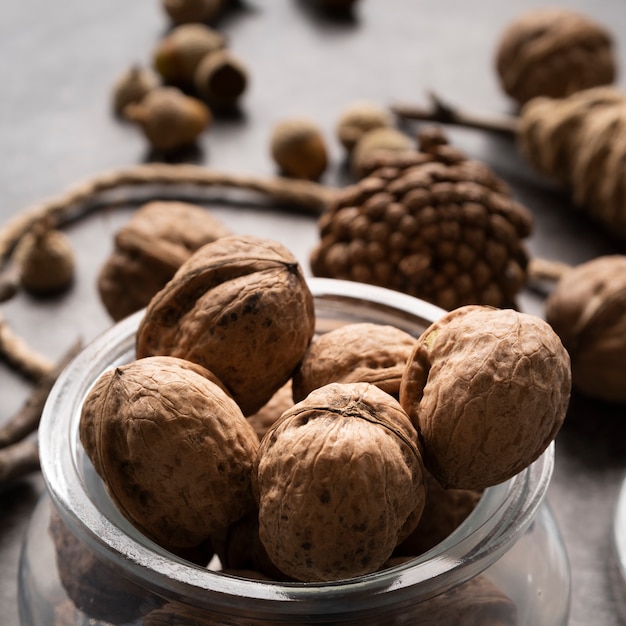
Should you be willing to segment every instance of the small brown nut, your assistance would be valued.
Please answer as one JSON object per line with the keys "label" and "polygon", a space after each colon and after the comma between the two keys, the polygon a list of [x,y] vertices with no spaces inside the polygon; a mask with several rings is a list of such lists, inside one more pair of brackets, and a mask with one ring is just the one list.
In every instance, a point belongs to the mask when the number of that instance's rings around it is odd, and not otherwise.
{"label": "small brown nut", "polygon": [[259,535],[272,562],[289,576],[301,581],[326,581],[357,576],[375,571],[388,559],[397,543],[416,525],[424,505],[425,491],[422,462],[416,432],[397,401],[373,385],[366,383],[341,384],[333,383],[314,391],[304,400],[283,414],[261,442],[253,476],[253,487],[259,506]]}
{"label": "small brown nut", "polygon": [[250,415],[262,407],[280,387],[288,381],[308,346],[314,332],[315,318],[313,299],[297,259],[282,244],[262,238],[234,235],[221,238],[200,248],[186,261],[163,289],[153,297],[137,330],[137,353],[139,357],[157,354],[169,354],[199,363],[214,373],[223,382],[246,416]]}
{"label": "small brown nut", "polygon": [[258,449],[258,438],[233,400],[210,378],[211,374],[196,364],[172,357],[148,357],[108,370],[98,380],[84,401],[80,424],[80,438],[86,452],[118,508],[139,530],[164,547],[187,548],[197,546],[247,513],[254,505],[250,484],[252,465]]}
{"label": "small brown nut", "polygon": [[354,174],[359,177],[363,176],[368,169],[370,160],[381,154],[394,153],[414,152],[416,148],[415,142],[401,131],[394,127],[390,126],[381,126],[370,130],[362,135],[353,148],[351,155],[351,166]]}
{"label": "small brown nut", "polygon": [[231,231],[205,208],[191,203],[170,201],[153,201],[141,206],[127,223],[115,235],[114,248],[99,272],[97,285],[100,297],[109,315],[116,321],[146,306],[150,300],[173,276],[182,263],[198,248],[221,237],[231,235]]}
{"label": "small brown nut", "polygon": [[174,24],[180,24],[209,21],[218,15],[218,14],[227,0],[162,0],[161,3],[164,10]]}
{"label": "small brown nut", "polygon": [[407,362],[417,341],[415,337],[393,326],[363,322],[347,324],[314,338],[293,378],[293,401],[298,402],[306,397],[313,390],[333,382],[345,383],[360,382],[370,382],[386,392],[397,397],[399,393],[401,379]]}
{"label": "small brown nut", "polygon": [[158,75],[152,70],[148,68],[144,68],[138,65],[134,65],[120,75],[113,86],[113,109],[117,116],[123,116],[126,106],[140,102],[152,89],[160,85],[160,80]]}
{"label": "small brown nut", "polygon": [[393,124],[393,118],[389,110],[375,103],[367,101],[359,101],[351,104],[343,110],[337,122],[336,131],[337,137],[339,141],[348,153],[351,153],[356,144],[364,134],[376,128],[385,127],[391,127]]}
{"label": "small brown nut", "polygon": [[483,489],[511,478],[539,457],[555,437],[564,420],[569,401],[571,382],[570,359],[558,336],[547,323],[538,317],[508,309],[498,309],[477,305],[466,305],[446,314],[426,330],[420,338],[403,376],[400,391],[400,403],[421,433],[426,467],[445,488]]}
{"label": "small brown nut", "polygon": [[194,73],[194,85],[197,94],[213,108],[227,108],[236,105],[245,91],[249,82],[247,66],[229,50],[221,49],[205,55]]}
{"label": "small brown nut", "polygon": [[198,23],[187,23],[175,27],[164,37],[159,41],[153,53],[153,63],[156,70],[167,84],[187,89],[193,88],[194,73],[204,57],[208,54],[226,47],[226,39],[221,32],[204,24]]}
{"label": "small brown nut", "polygon": [[129,120],[138,124],[153,149],[162,152],[170,152],[193,144],[202,132],[208,128],[212,122],[213,118],[211,111],[202,101],[194,97],[188,96],[176,87],[158,87],[153,89],[138,103],[128,105],[124,111],[126,116]]}
{"label": "small brown nut", "polygon": [[623,381],[626,368],[626,255],[607,255],[581,264],[567,271],[559,280],[546,302],[546,318],[561,339],[572,360],[573,386],[584,394],[610,402],[626,403],[626,386]]}
{"label": "small brown nut", "polygon": [[309,119],[303,118],[290,118],[281,121],[274,126],[270,139],[270,148],[272,157],[283,173],[289,176],[302,179],[317,180],[321,177],[328,165],[328,154],[325,140],[319,127]]}

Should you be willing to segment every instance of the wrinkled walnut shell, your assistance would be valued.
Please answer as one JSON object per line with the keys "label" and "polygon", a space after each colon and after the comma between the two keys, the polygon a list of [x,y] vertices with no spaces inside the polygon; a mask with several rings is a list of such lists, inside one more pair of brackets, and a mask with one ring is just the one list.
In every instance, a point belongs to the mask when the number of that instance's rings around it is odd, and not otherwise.
{"label": "wrinkled walnut shell", "polygon": [[394,326],[362,322],[348,324],[314,338],[293,378],[293,398],[295,402],[302,400],[313,390],[333,382],[347,383],[358,382],[370,382],[386,392],[397,397],[402,376],[407,362],[416,343],[416,338]]}
{"label": "wrinkled walnut shell", "polygon": [[560,337],[572,360],[573,385],[584,394],[611,402],[626,403],[626,386],[623,373],[626,369],[626,255],[611,255],[597,258],[575,267],[562,276],[546,303],[546,318]]}
{"label": "wrinkled walnut shell", "polygon": [[252,465],[257,452],[258,438],[233,400],[196,365],[171,357],[150,357],[119,366],[104,373],[85,399],[80,422],[80,439],[89,457],[121,513],[146,535],[165,547],[194,547],[244,515],[254,504],[250,485]]}
{"label": "wrinkled walnut shell", "polygon": [[422,511],[425,495],[422,460],[418,447],[417,434],[397,400],[369,383],[334,384],[315,390],[305,399],[283,414],[261,442],[253,476],[253,487],[259,506],[259,535],[272,562],[289,576],[302,581],[326,581],[357,576],[375,571],[388,559],[397,543],[414,528]]}
{"label": "wrinkled walnut shell", "polygon": [[276,421],[281,417],[282,413],[294,405],[292,386],[292,379],[285,384],[268,400],[266,404],[253,414],[247,417],[248,421],[252,425],[260,440],[264,437],[267,432]]}
{"label": "wrinkled walnut shell", "polygon": [[245,415],[255,413],[286,382],[301,359],[313,335],[315,322],[313,298],[297,260],[285,247],[276,242],[249,236],[233,236],[222,238],[199,249],[179,269],[173,278],[151,301],[137,331],[137,357],[159,354],[168,354],[199,363],[215,374],[227,388]]}
{"label": "wrinkled walnut shell", "polygon": [[400,402],[421,433],[426,466],[445,488],[483,489],[511,478],[539,457],[555,437],[565,417],[570,395],[571,374],[569,357],[558,336],[546,322],[537,317],[508,309],[498,309],[477,305],[466,305],[445,315],[426,330],[420,338],[403,376],[400,392]]}
{"label": "wrinkled walnut shell", "polygon": [[198,248],[221,237],[232,234],[230,230],[201,206],[183,202],[165,201],[152,201],[140,207],[129,221],[116,233],[114,249],[100,270],[97,283],[100,298],[112,319],[117,321],[146,306],[150,300],[173,276],[182,263]]}

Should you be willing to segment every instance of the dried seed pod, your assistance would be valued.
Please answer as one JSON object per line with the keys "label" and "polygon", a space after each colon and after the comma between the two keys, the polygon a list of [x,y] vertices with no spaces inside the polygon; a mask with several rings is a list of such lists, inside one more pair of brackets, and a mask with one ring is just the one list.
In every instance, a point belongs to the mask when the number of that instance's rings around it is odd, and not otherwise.
{"label": "dried seed pod", "polygon": [[334,202],[319,218],[320,241],[311,253],[310,264],[314,275],[376,284],[408,293],[448,309],[472,303],[514,307],[517,294],[527,279],[528,255],[522,240],[530,234],[532,222],[530,213],[513,199],[506,184],[483,163],[468,159],[450,146],[438,129],[432,129],[420,135],[422,150],[377,156],[370,164],[371,168],[362,180],[340,192]]}
{"label": "dried seed pod", "polygon": [[218,15],[227,0],[161,0],[162,7],[173,23],[177,25],[189,23],[210,21]]}
{"label": "dried seed pod", "polygon": [[577,91],[614,82],[617,70],[617,64],[612,36],[608,30],[588,17],[563,7],[542,7],[521,15],[508,26],[502,35],[496,50],[496,68],[503,90],[521,105],[538,96],[545,96],[557,98],[566,97]]}
{"label": "dried seed pod", "polygon": [[389,110],[375,103],[367,101],[359,101],[351,104],[342,111],[336,126],[336,133],[339,141],[349,155],[356,144],[364,134],[376,128],[389,127],[393,126],[393,117]]}
{"label": "dried seed pod", "polygon": [[193,144],[201,133],[210,126],[213,118],[211,111],[204,103],[194,97],[188,96],[175,87],[159,87],[150,91],[139,103],[128,105],[125,109],[125,114],[129,120],[137,123],[153,149],[158,151],[169,152]]}
{"label": "dried seed pod", "polygon": [[268,402],[255,413],[248,416],[248,420],[253,427],[260,440],[263,438],[269,429],[280,417],[284,412],[293,406],[294,402],[292,388],[292,380],[290,379],[287,383],[280,388],[270,399]]}
{"label": "dried seed pod", "polygon": [[382,126],[373,129],[363,134],[354,147],[351,154],[351,166],[353,171],[356,176],[361,177],[366,173],[370,166],[371,160],[377,157],[379,153],[412,152],[415,150],[415,142],[402,132],[394,127],[388,126]]}
{"label": "dried seed pod", "polygon": [[315,320],[313,298],[297,260],[286,248],[277,242],[251,236],[233,236],[221,238],[200,248],[181,266],[173,278],[151,301],[137,331],[137,355],[169,354],[200,363],[215,374],[223,382],[246,416],[254,413],[265,404],[278,389],[288,381],[304,353],[313,335]]}
{"label": "dried seed pod", "polygon": [[425,491],[422,462],[418,446],[417,434],[397,400],[369,383],[333,384],[318,389],[285,413],[261,442],[253,478],[253,486],[259,507],[259,535],[271,560],[282,571],[300,581],[326,581],[356,576],[375,571],[389,558],[395,546],[416,525],[424,505]]}
{"label": "dried seed pod", "polygon": [[140,359],[105,372],[86,397],[81,413],[80,438],[86,452],[121,513],[147,536],[168,549],[195,547],[251,510],[254,504],[250,486],[252,463],[257,453],[258,438],[235,403],[201,366],[168,356]]}
{"label": "dried seed pod", "polygon": [[166,83],[183,88],[193,88],[194,74],[199,64],[206,55],[226,47],[226,39],[222,33],[204,24],[196,23],[178,25],[159,41],[153,53],[153,63],[156,70]]}
{"label": "dried seed pod", "polygon": [[198,248],[221,237],[232,234],[230,230],[203,207],[185,202],[165,201],[154,201],[141,206],[129,221],[115,235],[114,249],[103,265],[98,276],[97,285],[100,297],[110,316],[116,321],[146,306],[150,300],[173,276],[182,263]]}
{"label": "dried seed pod", "polygon": [[564,420],[569,401],[571,382],[570,359],[558,336],[547,323],[538,317],[508,309],[469,305],[446,314],[422,334],[406,369],[401,384],[399,401],[420,432],[426,466],[443,487],[481,490],[511,478],[539,457],[556,436]]}
{"label": "dried seed pod", "polygon": [[120,116],[123,116],[126,106],[140,102],[150,91],[160,85],[160,78],[153,70],[135,65],[118,77],[113,87],[113,108],[115,113]]}
{"label": "dried seed pod", "polygon": [[214,107],[231,107],[238,103],[248,84],[248,71],[243,61],[233,54],[230,50],[222,49],[207,54],[198,65],[194,75],[194,84],[197,94],[210,105]]}
{"label": "dried seed pod", "polygon": [[393,326],[363,322],[347,324],[314,338],[293,377],[293,400],[297,403],[314,390],[332,382],[344,383],[361,382],[372,383],[384,391],[397,397],[403,372],[417,340],[411,335]]}
{"label": "dried seed pod", "polygon": [[59,292],[69,287],[74,279],[75,269],[75,258],[73,248],[69,238],[61,231],[52,227],[47,220],[42,220],[34,225],[31,231],[27,232],[20,240],[14,253],[15,262],[19,268],[21,285],[30,292],[40,295],[45,295]]}
{"label": "dried seed pod", "polygon": [[313,180],[318,180],[324,172],[328,164],[328,154],[325,140],[321,131],[316,124],[306,118],[291,118],[283,120],[276,124],[272,131],[270,139],[270,148],[272,157],[283,173],[291,177]]}
{"label": "dried seed pod", "polygon": [[546,318],[561,339],[572,360],[573,386],[587,395],[611,402],[626,403],[626,387],[624,383],[624,373],[626,366],[626,255],[610,255],[597,258],[570,269],[561,278],[546,302]]}

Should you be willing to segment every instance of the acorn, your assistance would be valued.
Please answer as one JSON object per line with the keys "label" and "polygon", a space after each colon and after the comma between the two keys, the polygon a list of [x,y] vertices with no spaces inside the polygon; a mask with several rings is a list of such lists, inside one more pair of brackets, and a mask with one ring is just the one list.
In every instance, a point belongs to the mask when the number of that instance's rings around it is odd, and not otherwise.
{"label": "acorn", "polygon": [[394,127],[390,126],[383,126],[373,129],[363,134],[357,142],[352,151],[351,156],[351,166],[354,174],[359,177],[363,176],[364,172],[367,168],[369,159],[382,152],[385,153],[410,152],[415,150],[415,142],[401,131]]}
{"label": "acorn", "polygon": [[160,85],[160,78],[152,69],[140,67],[138,64],[133,66],[120,75],[113,86],[113,109],[117,116],[122,116],[126,106],[140,102],[146,94],[154,88]]}
{"label": "acorn", "polygon": [[195,97],[185,95],[181,90],[175,87],[159,87],[149,92],[141,102],[126,106],[125,113],[128,119],[138,124],[154,150],[165,152],[169,152],[194,143],[199,135],[211,125],[213,117],[208,106]]}
{"label": "acorn", "polygon": [[194,83],[197,95],[211,105],[221,107],[230,107],[236,104],[246,89],[248,82],[248,71],[243,62],[225,48],[206,54],[199,64],[194,74]]}
{"label": "acorn", "polygon": [[173,23],[178,24],[209,21],[216,17],[225,4],[225,0],[162,0],[162,6],[164,10]]}
{"label": "acorn", "polygon": [[393,124],[393,118],[389,110],[375,103],[367,101],[358,101],[351,104],[343,110],[338,120],[336,128],[336,134],[339,141],[347,152],[351,153],[356,144],[364,134],[376,128],[385,127],[391,127]]}
{"label": "acorn", "polygon": [[177,26],[158,42],[153,54],[154,67],[166,83],[183,88],[193,88],[194,74],[199,64],[207,54],[224,48],[226,44],[226,38],[222,33],[204,24],[198,23],[190,23]]}

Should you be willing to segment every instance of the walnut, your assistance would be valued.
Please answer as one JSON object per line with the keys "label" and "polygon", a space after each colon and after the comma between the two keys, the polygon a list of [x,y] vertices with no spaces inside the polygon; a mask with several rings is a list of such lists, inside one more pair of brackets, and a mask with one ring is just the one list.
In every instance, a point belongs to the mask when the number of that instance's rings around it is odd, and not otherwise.
{"label": "walnut", "polygon": [[583,393],[609,402],[626,403],[626,386],[623,381],[626,366],[626,255],[607,255],[581,264],[567,271],[559,280],[546,302],[546,318],[561,339],[572,360],[572,378],[574,387]]}
{"label": "walnut", "polygon": [[397,401],[373,385],[367,383],[333,384],[314,390],[307,398],[284,413],[261,442],[253,476],[253,488],[259,507],[259,535],[272,562],[289,576],[301,581],[326,581],[362,575],[377,570],[391,554],[394,548],[416,525],[424,505],[425,491],[422,462],[415,430]]}
{"label": "walnut", "polygon": [[293,398],[295,402],[302,400],[313,390],[332,382],[368,382],[397,397],[403,372],[416,342],[413,336],[393,326],[373,323],[350,323],[314,338],[293,378]]}
{"label": "walnut", "polygon": [[258,438],[235,403],[209,376],[200,366],[171,356],[140,359],[105,372],[98,380],[84,401],[80,424],[80,438],[86,452],[122,514],[147,536],[165,547],[191,548],[198,545],[249,511],[254,503],[250,486],[252,464],[257,452]]}
{"label": "walnut", "polygon": [[524,13],[511,22],[502,34],[496,50],[495,65],[503,90],[519,104],[523,104],[538,96],[558,98],[566,97],[577,91],[612,83],[617,73],[617,63],[612,36],[607,29],[586,16],[567,8],[559,7],[544,7]]}
{"label": "walnut", "polygon": [[294,405],[292,386],[291,378],[287,383],[280,388],[268,401],[268,402],[255,413],[248,416],[248,422],[252,425],[260,440],[263,438],[271,426],[279,419],[283,412],[290,408]]}
{"label": "walnut", "polygon": [[163,289],[153,297],[137,330],[137,356],[168,354],[199,363],[214,373],[225,385],[245,415],[250,415],[262,407],[279,388],[288,381],[313,337],[315,321],[313,298],[297,260],[285,247],[276,242],[250,236],[232,236],[222,238],[199,249],[186,261]]}
{"label": "walnut", "polygon": [[509,479],[539,457],[556,435],[564,420],[569,400],[571,381],[570,359],[558,336],[546,322],[537,317],[509,309],[505,310],[469,304],[446,314],[421,335],[401,381],[400,402],[420,432],[424,448],[424,462],[437,480],[446,488],[482,489]]}
{"label": "walnut", "polygon": [[141,206],[129,221],[115,234],[114,249],[103,265],[98,276],[97,284],[100,297],[109,315],[116,321],[146,306],[150,300],[173,276],[182,263],[198,248],[221,237],[232,234],[230,230],[201,206],[185,202],[165,201],[152,201]]}

